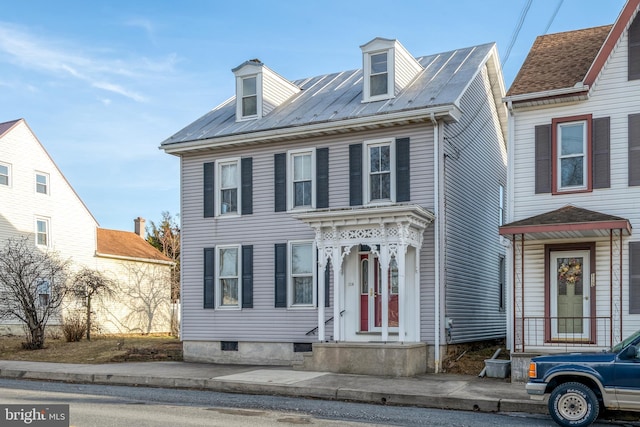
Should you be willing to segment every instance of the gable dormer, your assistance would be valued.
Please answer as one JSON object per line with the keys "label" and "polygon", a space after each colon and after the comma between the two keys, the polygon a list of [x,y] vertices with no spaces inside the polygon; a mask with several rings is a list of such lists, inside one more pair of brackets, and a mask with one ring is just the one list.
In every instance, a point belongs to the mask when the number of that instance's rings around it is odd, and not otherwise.
{"label": "gable dormer", "polygon": [[259,59],[253,59],[245,62],[232,70],[236,78],[236,121],[259,119],[269,114],[269,112],[289,98],[300,91],[300,88],[296,86],[264,65]]}
{"label": "gable dormer", "polygon": [[417,76],[424,69],[413,56],[396,40],[381,38],[377,37],[361,47],[363,55],[363,102],[383,100],[393,98]]}

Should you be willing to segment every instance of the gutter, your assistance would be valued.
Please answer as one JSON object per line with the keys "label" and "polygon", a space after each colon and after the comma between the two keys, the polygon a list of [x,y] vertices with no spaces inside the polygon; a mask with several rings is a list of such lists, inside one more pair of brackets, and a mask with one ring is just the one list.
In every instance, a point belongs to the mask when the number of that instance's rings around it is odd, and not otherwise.
{"label": "gutter", "polygon": [[509,96],[507,96],[502,99],[503,102],[508,103],[512,108],[514,103],[525,101],[530,101],[541,98],[547,98],[564,95],[583,93],[589,92],[589,86],[585,85],[581,82],[578,82],[575,87],[555,89],[545,91]]}
{"label": "gutter", "polygon": [[291,139],[308,136],[313,136],[314,133],[335,132],[345,132],[346,128],[354,127],[366,127],[391,124],[395,122],[418,121],[430,120],[429,117],[448,118],[457,122],[461,116],[461,112],[457,106],[449,105],[417,110],[403,111],[395,113],[385,114],[334,121],[330,121],[299,126],[290,126],[282,128],[275,128],[262,131],[239,133],[226,136],[171,143],[162,143],[159,148],[170,154],[179,154],[183,152],[200,150],[210,148],[220,148],[245,143],[249,141],[253,143],[266,142],[276,139]]}
{"label": "gutter", "polygon": [[175,262],[171,261],[158,260],[147,258],[142,258],[125,256],[109,254],[100,253],[96,251],[95,256],[103,258],[115,259],[120,260],[139,262],[164,265],[171,266],[175,265]]}

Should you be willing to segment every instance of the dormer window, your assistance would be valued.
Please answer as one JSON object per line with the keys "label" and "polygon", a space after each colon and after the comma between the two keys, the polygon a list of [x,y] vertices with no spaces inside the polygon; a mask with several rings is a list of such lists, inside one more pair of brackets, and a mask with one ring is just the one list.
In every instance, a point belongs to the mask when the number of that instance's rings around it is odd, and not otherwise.
{"label": "dormer window", "polygon": [[272,110],[300,91],[300,88],[291,83],[268,68],[259,59],[253,59],[245,62],[232,70],[236,78],[236,121],[256,120],[268,115]]}
{"label": "dormer window", "polygon": [[363,55],[363,102],[369,102],[392,99],[402,90],[410,84],[423,69],[419,62],[396,40],[380,38],[376,38],[361,47]]}
{"label": "dormer window", "polygon": [[257,116],[257,79],[255,75],[251,77],[247,77],[242,79],[242,117],[245,118]]}

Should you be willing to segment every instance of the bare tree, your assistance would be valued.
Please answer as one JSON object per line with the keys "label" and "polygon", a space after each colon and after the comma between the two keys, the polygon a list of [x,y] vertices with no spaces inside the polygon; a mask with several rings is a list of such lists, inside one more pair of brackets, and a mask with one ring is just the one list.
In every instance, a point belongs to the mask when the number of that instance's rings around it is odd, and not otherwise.
{"label": "bare tree", "polygon": [[0,319],[17,319],[25,324],[26,342],[22,345],[28,349],[40,349],[44,347],[45,341],[45,327],[52,316],[60,314],[59,310],[68,290],[67,285],[70,261],[62,261],[55,252],[44,251],[38,248],[26,237],[10,238],[0,252]]}
{"label": "bare tree", "polygon": [[87,340],[90,341],[91,337],[91,329],[92,299],[97,296],[112,297],[115,291],[116,283],[99,271],[84,267],[73,276],[73,283],[71,287],[71,292],[77,299],[81,301],[86,309],[86,332]]}
{"label": "bare tree", "polygon": [[171,273],[171,297],[173,302],[179,301],[180,295],[180,228],[176,221],[169,212],[165,211],[162,214],[162,220],[158,226],[151,220],[147,233],[147,241],[176,263]]}

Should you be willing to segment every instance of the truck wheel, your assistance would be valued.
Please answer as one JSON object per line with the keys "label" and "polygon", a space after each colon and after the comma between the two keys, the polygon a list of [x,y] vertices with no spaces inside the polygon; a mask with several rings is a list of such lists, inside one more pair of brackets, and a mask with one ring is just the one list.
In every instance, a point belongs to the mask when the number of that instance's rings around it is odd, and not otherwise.
{"label": "truck wheel", "polygon": [[569,382],[560,385],[552,391],[548,404],[549,413],[555,422],[561,426],[572,427],[581,427],[591,425],[596,419],[599,412],[599,402],[593,390],[581,383],[573,382]]}

